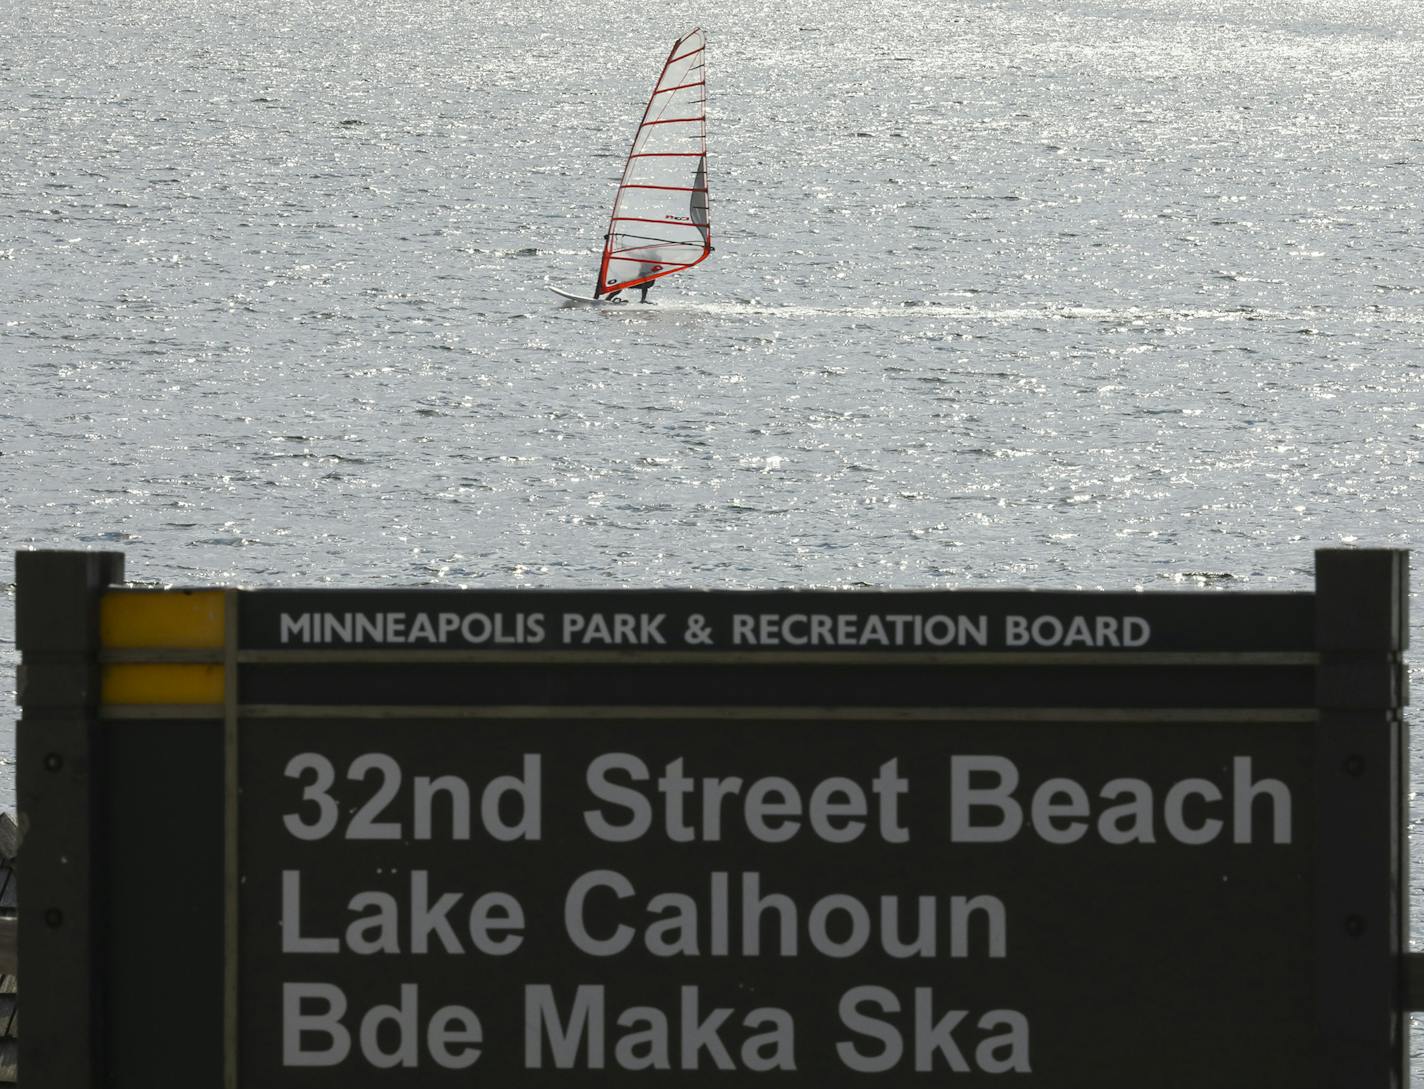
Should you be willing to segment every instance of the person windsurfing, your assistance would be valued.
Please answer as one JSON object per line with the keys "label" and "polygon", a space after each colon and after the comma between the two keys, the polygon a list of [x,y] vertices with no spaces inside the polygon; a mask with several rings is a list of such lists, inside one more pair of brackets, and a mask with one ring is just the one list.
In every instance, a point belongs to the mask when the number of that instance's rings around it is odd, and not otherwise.
{"label": "person windsurfing", "polygon": [[591,301],[619,299],[619,291],[633,285],[640,288],[640,301],[647,303],[651,280],[690,269],[705,260],[712,252],[708,196],[706,113],[706,35],[697,27],[674,42],[651,93],[629,150],[613,203]]}
{"label": "person windsurfing", "polygon": [[[640,303],[646,303],[649,290],[652,285],[652,280],[637,286],[640,293]],[[619,301],[618,297],[623,289],[619,288],[606,294],[604,297],[608,302]]]}
{"label": "person windsurfing", "polygon": [[644,282],[637,285],[641,293],[640,298],[640,303],[646,303],[649,290],[654,282],[652,278],[653,274],[661,272],[664,267],[660,264],[644,263],[639,266],[638,275],[642,277],[650,277]]}

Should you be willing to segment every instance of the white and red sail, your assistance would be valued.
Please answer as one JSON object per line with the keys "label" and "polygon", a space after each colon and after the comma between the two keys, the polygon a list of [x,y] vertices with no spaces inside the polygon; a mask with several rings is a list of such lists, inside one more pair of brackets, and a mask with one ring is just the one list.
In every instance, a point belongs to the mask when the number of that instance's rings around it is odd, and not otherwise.
{"label": "white and red sail", "polygon": [[653,90],[631,148],[614,202],[594,297],[645,284],[703,261],[712,252],[706,168],[706,35],[698,27],[674,43]]}

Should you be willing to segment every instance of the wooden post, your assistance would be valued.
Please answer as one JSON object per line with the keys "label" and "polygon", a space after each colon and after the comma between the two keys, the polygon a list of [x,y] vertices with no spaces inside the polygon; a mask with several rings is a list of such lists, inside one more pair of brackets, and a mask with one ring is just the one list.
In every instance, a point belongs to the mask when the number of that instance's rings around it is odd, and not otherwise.
{"label": "wooden post", "polygon": [[16,643],[22,656],[17,694],[22,713],[18,726],[18,801],[22,862],[27,892],[19,908],[20,934],[19,963],[26,983],[25,1024],[20,1047],[20,1067],[28,1073],[26,1081],[52,1089],[92,1089],[100,1083],[103,986],[96,895],[100,886],[102,853],[97,847],[100,780],[96,748],[100,675],[98,661],[98,601],[103,587],[122,579],[123,557],[121,553],[32,551],[17,553]]}
{"label": "wooden post", "polygon": [[1322,875],[1317,898],[1317,939],[1320,960],[1318,1006],[1327,1041],[1327,1085],[1341,1089],[1366,1085],[1403,1086],[1406,1078],[1407,1044],[1404,1035],[1403,951],[1407,948],[1405,900],[1406,758],[1401,655],[1407,643],[1408,552],[1396,550],[1320,550],[1316,552],[1316,613],[1318,737],[1317,754],[1318,811],[1322,816],[1315,831]]}

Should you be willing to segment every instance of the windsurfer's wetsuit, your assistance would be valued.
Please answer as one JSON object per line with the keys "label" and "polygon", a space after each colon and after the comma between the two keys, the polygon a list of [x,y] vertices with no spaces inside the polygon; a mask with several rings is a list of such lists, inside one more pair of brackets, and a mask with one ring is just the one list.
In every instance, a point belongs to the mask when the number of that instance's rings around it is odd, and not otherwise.
{"label": "windsurfer's wetsuit", "polygon": [[640,303],[646,303],[649,290],[652,285],[651,281],[638,286],[641,293]]}

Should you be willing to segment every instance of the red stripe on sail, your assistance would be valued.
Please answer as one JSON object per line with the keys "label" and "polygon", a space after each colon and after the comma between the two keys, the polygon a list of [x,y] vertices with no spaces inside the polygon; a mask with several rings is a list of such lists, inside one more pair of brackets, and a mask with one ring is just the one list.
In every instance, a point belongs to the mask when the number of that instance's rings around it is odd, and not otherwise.
{"label": "red stripe on sail", "polygon": [[705,86],[705,81],[699,81],[678,85],[671,87],[658,89],[653,92],[654,96],[692,87]]}

